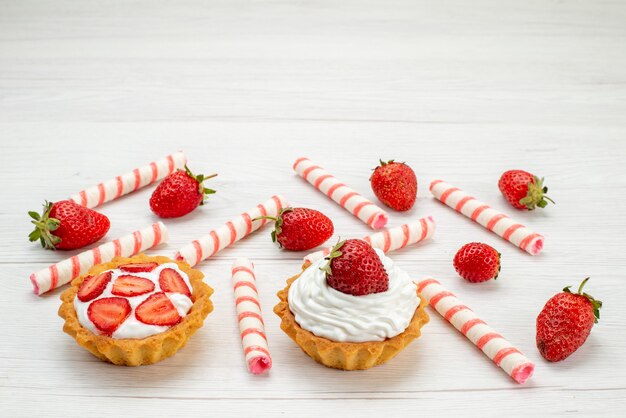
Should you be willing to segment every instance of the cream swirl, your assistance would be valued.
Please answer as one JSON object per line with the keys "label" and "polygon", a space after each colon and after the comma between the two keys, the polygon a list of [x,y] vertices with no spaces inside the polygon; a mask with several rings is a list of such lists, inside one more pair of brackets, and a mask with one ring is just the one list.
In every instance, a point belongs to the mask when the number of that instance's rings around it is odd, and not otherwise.
{"label": "cream swirl", "polygon": [[405,271],[396,266],[381,250],[375,249],[389,277],[389,286],[387,291],[363,296],[354,296],[337,291],[329,286],[324,272],[319,269],[327,262],[323,259],[317,261],[310,266],[291,284],[288,295],[289,310],[294,314],[296,322],[304,329],[318,336],[339,342],[355,342],[382,341],[402,333],[408,326],[420,302],[416,292],[416,286]]}

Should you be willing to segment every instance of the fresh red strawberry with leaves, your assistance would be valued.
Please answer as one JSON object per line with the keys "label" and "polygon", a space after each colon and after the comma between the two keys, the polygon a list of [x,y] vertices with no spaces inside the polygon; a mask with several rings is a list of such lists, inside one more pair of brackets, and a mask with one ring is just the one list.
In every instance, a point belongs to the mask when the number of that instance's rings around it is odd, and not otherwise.
{"label": "fresh red strawberry with leaves", "polygon": [[134,263],[122,265],[118,267],[121,271],[133,273],[142,272],[150,272],[155,269],[159,264],[155,262],[145,262],[143,263]]}
{"label": "fresh red strawberry with leaves", "polygon": [[325,272],[328,285],[338,291],[355,296],[359,296],[388,291],[389,277],[377,253],[367,242],[359,239],[348,239],[337,243],[325,259],[328,263],[319,269]]}
{"label": "fresh red strawberry with leaves", "polygon": [[585,278],[580,285],[577,293],[572,293],[569,286],[565,287],[562,292],[557,294],[548,300],[544,307],[537,317],[536,326],[536,342],[538,350],[545,359],[552,362],[564,360],[582,346],[589,335],[594,324],[598,322],[599,316],[599,311],[603,303],[582,291],[589,278]]}
{"label": "fresh red strawberry with leaves", "polygon": [[510,170],[503,173],[498,183],[498,186],[505,199],[514,207],[521,210],[533,210],[537,207],[543,208],[547,206],[548,201],[554,203],[554,201],[545,195],[548,191],[547,187],[543,185],[544,179],[536,176],[523,170]]}
{"label": "fresh red strawberry with leaves", "polygon": [[159,280],[159,284],[162,291],[170,293],[180,293],[185,295],[191,298],[191,293],[187,285],[184,280],[179,273],[175,270],[171,268],[164,268],[160,273]]}
{"label": "fresh red strawberry with leaves", "polygon": [[278,217],[264,216],[253,219],[269,219],[275,221],[275,229],[271,232],[272,241],[279,243],[280,247],[288,250],[297,251],[307,250],[319,246],[328,240],[332,235],[334,231],[334,227],[332,221],[324,214],[316,210],[305,208],[293,208],[289,207],[281,210]]}
{"label": "fresh red strawberry with leaves", "polygon": [[204,204],[204,196],[208,194],[212,194],[217,191],[204,187],[203,182],[208,179],[215,177],[217,174],[206,176],[202,174],[194,175],[186,165],[184,170],[178,170],[165,178],[157,187],[154,191],[150,199],[150,206],[152,211],[161,218],[171,218],[180,217],[189,213],[200,205]]}
{"label": "fresh red strawberry with leaves", "polygon": [[138,320],[146,324],[152,325],[167,326],[175,325],[182,319],[175,307],[165,293],[159,292],[150,296],[138,306],[135,311],[135,315]]}
{"label": "fresh red strawberry with leaves", "polygon": [[458,274],[463,278],[474,283],[479,282],[483,282],[488,280],[497,278],[501,268],[500,259],[500,253],[492,247],[486,244],[477,242],[473,242],[463,245],[457,252],[454,258],[453,265]]}
{"label": "fresh red strawberry with leaves", "polygon": [[112,294],[117,296],[132,297],[148,293],[153,291],[155,287],[154,283],[150,279],[132,275],[120,275],[115,279],[111,292]]}
{"label": "fresh red strawberry with leaves", "polygon": [[110,281],[112,277],[112,271],[107,271],[94,276],[92,275],[85,277],[77,293],[77,297],[80,301],[85,302],[92,300],[101,295],[106,287]]}
{"label": "fresh red strawberry with leaves", "polygon": [[28,212],[36,228],[28,235],[31,242],[39,240],[44,248],[49,249],[71,250],[84,247],[101,239],[109,231],[110,221],[106,216],[69,200],[65,200],[54,203],[45,201],[43,214],[32,211]]}
{"label": "fresh red strawberry with leaves", "polygon": [[109,335],[116,331],[119,327],[126,319],[130,314],[132,309],[127,299],[119,297],[109,297],[96,300],[89,305],[87,312],[88,317],[97,328],[104,333]]}
{"label": "fresh red strawberry with leaves", "polygon": [[399,163],[392,160],[385,162],[380,159],[380,165],[374,169],[370,179],[372,190],[380,201],[387,206],[398,211],[406,211],[412,208],[416,200],[418,186],[416,176],[413,170],[403,162]]}

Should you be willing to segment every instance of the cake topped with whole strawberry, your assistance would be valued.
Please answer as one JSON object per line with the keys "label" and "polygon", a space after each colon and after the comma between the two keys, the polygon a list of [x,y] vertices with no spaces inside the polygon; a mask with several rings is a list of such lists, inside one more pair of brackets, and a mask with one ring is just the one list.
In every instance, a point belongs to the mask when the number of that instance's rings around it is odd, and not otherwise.
{"label": "cake topped with whole strawberry", "polygon": [[325,366],[347,370],[365,369],[385,362],[397,354],[411,341],[419,336],[421,326],[428,322],[428,317],[424,310],[426,303],[419,297],[416,286],[406,272],[400,268],[380,250],[372,248],[367,242],[359,239],[349,239],[337,243],[327,257],[311,264],[306,263],[301,274],[288,280],[288,286],[278,294],[281,301],[274,310],[282,319],[281,328],[310,356]]}

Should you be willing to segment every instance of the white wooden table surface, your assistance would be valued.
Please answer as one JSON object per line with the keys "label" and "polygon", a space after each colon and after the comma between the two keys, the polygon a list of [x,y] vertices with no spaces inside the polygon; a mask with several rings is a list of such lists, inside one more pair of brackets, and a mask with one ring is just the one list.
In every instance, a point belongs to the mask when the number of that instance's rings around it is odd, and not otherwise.
{"label": "white wooden table surface", "polygon": [[[626,406],[624,291],[626,211],[626,4],[622,1],[459,1],[189,1],[181,2],[117,1],[95,2],[0,0],[0,264],[1,272],[0,416],[160,416],[198,412],[206,416],[399,416],[503,416],[617,416]],[[178,248],[275,193],[284,194],[294,205],[318,208],[334,219],[337,235],[359,237],[369,233],[366,226],[292,174],[291,163],[305,154],[372,199],[367,177],[379,157],[405,160],[415,169],[420,183],[419,200],[412,212],[391,215],[391,226],[431,214],[439,226],[434,241],[392,254],[395,260],[416,277],[433,274],[537,364],[534,378],[520,387],[435,313],[419,338],[389,364],[363,372],[339,372],[313,363],[281,330],[272,309],[286,278],[298,271],[302,254],[282,252],[271,244],[267,228],[198,266],[214,290],[215,309],[202,328],[176,356],[156,365],[137,368],[116,367],[96,360],[60,330],[58,291],[41,298],[32,294],[28,274],[72,253],[46,252],[26,240],[30,227],[26,214],[47,199],[57,200],[180,148],[188,154],[193,170],[220,173],[211,183],[218,191],[206,206],[183,218],[167,221],[171,242],[148,253],[172,256]],[[442,178],[510,213],[496,186],[501,171],[521,167],[545,176],[556,205],[535,213],[514,213],[515,217],[546,236],[545,252],[533,258],[433,200],[426,189],[431,179]],[[535,347],[535,319],[546,300],[565,285],[577,283],[591,275],[588,291],[605,302],[601,320],[584,346],[566,361],[554,365],[543,361]],[[235,317],[228,266],[236,256],[249,256],[256,264],[274,366],[268,376],[251,376],[245,370]],[[450,262],[460,245],[477,239],[501,250],[504,268],[497,282],[471,286],[457,277]],[[147,207],[151,187],[101,207],[112,222],[110,239],[157,220]]]}

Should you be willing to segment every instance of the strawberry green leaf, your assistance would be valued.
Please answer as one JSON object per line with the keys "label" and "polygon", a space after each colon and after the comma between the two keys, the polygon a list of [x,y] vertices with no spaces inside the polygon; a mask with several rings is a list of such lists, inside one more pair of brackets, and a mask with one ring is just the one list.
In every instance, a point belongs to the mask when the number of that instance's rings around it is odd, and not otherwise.
{"label": "strawberry green leaf", "polygon": [[42,246],[47,249],[55,249],[56,245],[62,240],[51,232],[58,229],[60,225],[60,221],[55,218],[50,218],[50,213],[54,204],[47,201],[43,204],[44,209],[41,215],[35,212],[28,212],[29,216],[32,218],[31,223],[35,225],[35,229],[29,234],[29,240],[32,242],[39,240]]}
{"label": "strawberry green leaf", "polygon": [[332,274],[331,264],[333,259],[340,257],[343,253],[339,249],[344,245],[345,241],[344,239],[343,241],[339,238],[338,242],[335,245],[330,251],[328,256],[323,259],[328,260],[328,263],[324,266],[319,268],[328,276]]}
{"label": "strawberry green leaf", "polygon": [[39,240],[41,236],[41,231],[38,229],[34,229],[29,235],[29,241],[33,242]]}

